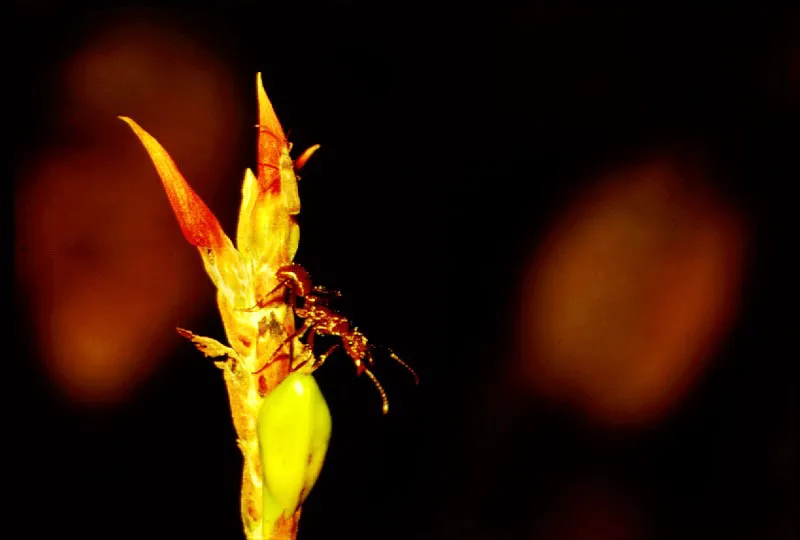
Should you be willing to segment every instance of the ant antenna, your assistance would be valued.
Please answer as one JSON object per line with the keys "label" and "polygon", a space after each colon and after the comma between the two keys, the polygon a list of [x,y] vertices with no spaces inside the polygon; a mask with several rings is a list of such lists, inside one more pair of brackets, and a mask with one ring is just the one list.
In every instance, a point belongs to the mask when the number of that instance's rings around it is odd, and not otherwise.
{"label": "ant antenna", "polygon": [[342,297],[342,293],[338,290],[328,289],[322,286],[315,286],[313,292],[318,294],[329,295],[338,297]]}
{"label": "ant antenna", "polygon": [[282,351],[284,347],[288,344],[290,345],[290,353],[293,353],[292,340],[293,336],[289,336],[286,340],[284,340],[281,344],[273,353],[269,359],[262,365],[263,366],[250,374],[254,375],[258,374],[265,370],[268,366],[272,364],[275,359]]}
{"label": "ant antenna", "polygon": [[376,387],[381,396],[382,402],[382,410],[383,414],[387,414],[389,409],[388,397],[384,389],[375,376],[372,372],[367,369],[364,369],[364,373],[368,376]]}
{"label": "ant antenna", "polygon": [[415,380],[415,384],[419,385],[419,378],[415,371],[406,363],[402,360],[390,349],[388,349],[389,354],[391,358],[392,358],[405,368],[411,373]]}

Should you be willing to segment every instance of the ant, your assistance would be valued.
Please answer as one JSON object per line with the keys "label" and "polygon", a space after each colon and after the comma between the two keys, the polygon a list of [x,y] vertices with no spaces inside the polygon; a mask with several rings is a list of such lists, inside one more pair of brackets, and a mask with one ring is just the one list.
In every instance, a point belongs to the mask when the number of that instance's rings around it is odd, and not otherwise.
{"label": "ant", "polygon": [[[347,318],[327,307],[328,299],[325,295],[342,296],[338,291],[332,291],[320,286],[313,286],[308,272],[299,264],[291,263],[279,268],[275,274],[280,283],[263,297],[255,308],[262,308],[274,301],[269,299],[280,289],[284,287],[288,295],[287,303],[293,308],[296,315],[304,320],[303,324],[276,349],[269,361],[254,373],[259,373],[269,365],[287,343],[291,345],[295,338],[301,338],[308,332],[307,345],[313,352],[315,335],[319,334],[339,337],[344,350],[356,365],[357,375],[366,374],[373,382],[381,395],[384,415],[388,412],[388,399],[385,391],[373,373],[367,368],[366,364],[375,365],[372,353],[373,346],[369,344],[366,336],[355,327],[351,328]],[[389,356],[406,368],[414,376],[415,384],[419,384],[419,379],[415,371],[388,348]],[[340,344],[334,344],[314,364],[314,369],[318,368]]]}
{"label": "ant", "polygon": [[[297,180],[301,180],[297,172],[302,169],[310,157],[321,147],[318,143],[306,149],[298,158],[292,161]],[[293,148],[293,143],[289,142],[288,138],[291,133],[291,128],[285,136],[280,136],[266,126],[256,124],[255,126],[259,132],[263,132],[268,134],[279,143],[287,147],[290,153]],[[279,171],[281,170],[280,166],[264,161],[259,161],[259,166],[270,168]]]}

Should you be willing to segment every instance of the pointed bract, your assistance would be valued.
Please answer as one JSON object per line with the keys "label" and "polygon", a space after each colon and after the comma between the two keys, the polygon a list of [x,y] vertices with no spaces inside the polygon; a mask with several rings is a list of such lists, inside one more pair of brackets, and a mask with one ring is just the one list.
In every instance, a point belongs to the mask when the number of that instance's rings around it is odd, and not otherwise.
{"label": "pointed bract", "polygon": [[257,169],[259,182],[264,190],[275,193],[280,193],[281,188],[280,177],[280,158],[285,149],[288,154],[288,141],[278,120],[272,105],[263,87],[261,74],[257,73],[257,96],[259,121],[258,126],[259,130],[257,150],[258,167]]}
{"label": "pointed bract", "polygon": [[290,156],[290,146],[262,84],[260,72],[257,76],[257,88],[259,119],[258,156],[257,179],[262,189],[268,194],[276,198],[282,205],[282,209],[289,216],[297,215],[300,211],[300,202],[293,162]]}
{"label": "pointed bract", "polygon": [[156,139],[144,130],[131,118],[118,117],[127,123],[141,141],[152,160],[160,177],[169,201],[183,233],[188,242],[197,247],[209,276],[221,295],[232,305],[237,305],[248,300],[251,293],[241,283],[241,260],[231,241],[222,229],[217,219],[208,207],[188,184],[167,152]]}
{"label": "pointed bract", "polygon": [[140,140],[151,158],[164,186],[168,199],[179,222],[182,232],[189,243],[197,247],[216,249],[222,248],[226,243],[226,236],[217,219],[207,206],[186,181],[169,155],[157,140],[144,130],[134,121],[127,117],[118,117],[129,125]]}
{"label": "pointed bract", "polygon": [[320,148],[320,144],[315,144],[304,151],[294,162],[294,166],[296,170],[302,169],[310,157]]}

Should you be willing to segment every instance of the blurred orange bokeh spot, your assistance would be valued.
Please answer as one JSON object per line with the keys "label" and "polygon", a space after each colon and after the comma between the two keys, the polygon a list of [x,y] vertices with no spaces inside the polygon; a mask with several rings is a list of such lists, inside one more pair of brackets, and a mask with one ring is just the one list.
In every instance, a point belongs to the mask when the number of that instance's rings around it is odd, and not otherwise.
{"label": "blurred orange bokeh spot", "polygon": [[533,260],[523,287],[520,329],[524,378],[537,393],[558,400],[565,400],[592,418],[606,424],[635,424],[656,419],[673,405],[705,367],[736,312],[742,272],[745,241],[743,219],[711,187],[702,168],[665,157],[617,171],[601,179],[560,215]]}
{"label": "blurred orange bokeh spot", "polygon": [[562,493],[555,495],[556,501],[555,508],[548,513],[541,527],[537,528],[533,537],[537,540],[635,540],[646,537],[644,533],[639,510],[631,499],[618,490],[600,480],[590,478],[565,486]]}
{"label": "blurred orange bokeh spot", "polygon": [[134,116],[168,148],[188,179],[210,200],[217,190],[211,181],[236,194],[241,180],[220,178],[234,157],[241,114],[233,79],[219,60],[173,29],[152,22],[131,20],[108,24],[103,31],[90,37],[64,67],[52,127],[62,145],[44,149],[20,171],[16,204],[16,260],[18,277],[30,302],[41,357],[47,372],[68,397],[89,404],[106,404],[124,400],[169,351],[169,345],[179,343],[174,326],[187,324],[214,301],[213,290],[196,251],[184,241],[152,164],[129,128],[115,118],[121,114]]}

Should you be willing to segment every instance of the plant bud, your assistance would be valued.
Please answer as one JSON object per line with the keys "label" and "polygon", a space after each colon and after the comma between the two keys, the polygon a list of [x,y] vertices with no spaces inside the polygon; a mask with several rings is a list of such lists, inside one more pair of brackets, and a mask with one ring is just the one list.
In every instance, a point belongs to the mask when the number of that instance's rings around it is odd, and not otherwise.
{"label": "plant bud", "polygon": [[280,518],[287,519],[291,518],[313,487],[320,473],[328,446],[332,425],[330,411],[318,385],[310,373],[293,372],[264,398],[258,416],[258,435],[263,478],[263,530],[268,535]]}

